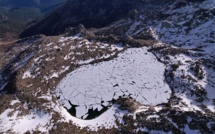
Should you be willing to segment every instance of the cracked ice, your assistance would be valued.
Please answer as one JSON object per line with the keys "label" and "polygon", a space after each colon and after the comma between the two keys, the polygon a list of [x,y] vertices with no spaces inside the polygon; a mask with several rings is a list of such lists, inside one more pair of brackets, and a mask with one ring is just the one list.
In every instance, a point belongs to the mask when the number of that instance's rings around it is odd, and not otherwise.
{"label": "cracked ice", "polygon": [[118,57],[112,60],[98,63],[91,65],[86,65],[79,68],[67,75],[59,84],[57,88],[57,95],[60,96],[60,101],[67,109],[71,109],[71,105],[67,102],[70,101],[73,105],[77,105],[76,110],[76,117],[85,119],[88,114],[88,110],[91,109],[100,111],[104,106],[110,106],[111,100],[116,99],[120,97],[131,97],[135,99],[141,103],[145,105],[155,105],[167,102],[170,96],[171,92],[169,86],[165,82],[164,73],[165,69],[165,65],[157,61],[156,57],[151,53],[147,52],[147,48],[131,48],[119,54]]}

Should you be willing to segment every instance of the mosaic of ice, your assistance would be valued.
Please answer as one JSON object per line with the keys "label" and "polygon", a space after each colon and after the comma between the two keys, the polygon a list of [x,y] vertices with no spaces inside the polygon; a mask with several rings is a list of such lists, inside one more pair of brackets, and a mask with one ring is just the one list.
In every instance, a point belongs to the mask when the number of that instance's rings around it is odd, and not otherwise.
{"label": "mosaic of ice", "polygon": [[118,55],[118,57],[112,60],[99,63],[91,65],[86,65],[81,67],[67,75],[59,84],[57,88],[57,95],[60,96],[60,101],[68,110],[72,107],[69,102],[70,101],[73,105],[77,105],[76,110],[76,117],[85,119],[88,114],[88,110],[91,109],[100,111],[104,106],[109,106],[111,101],[120,97],[131,97],[135,99],[143,104],[148,105],[156,105],[165,102],[167,102],[169,97],[170,97],[171,91],[169,87],[165,82],[164,74],[165,66],[164,64],[160,63],[152,53],[147,52],[147,48],[131,48]]}

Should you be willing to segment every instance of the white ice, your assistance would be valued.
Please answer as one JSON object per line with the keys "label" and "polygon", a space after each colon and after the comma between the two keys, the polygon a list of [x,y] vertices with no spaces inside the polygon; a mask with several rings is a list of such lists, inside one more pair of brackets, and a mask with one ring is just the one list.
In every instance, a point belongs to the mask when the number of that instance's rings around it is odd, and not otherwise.
{"label": "white ice", "polygon": [[83,66],[67,75],[59,84],[57,88],[57,93],[60,98],[60,102],[70,110],[71,106],[67,104],[69,100],[73,105],[79,105],[76,109],[77,117],[80,118],[87,114],[87,111],[91,108],[95,109],[99,109],[101,105],[108,106],[110,101],[114,98],[114,99],[118,99],[120,97],[131,97],[135,99],[143,104],[150,105],[155,105],[167,102],[170,95],[171,91],[169,87],[165,82],[164,77],[164,72],[165,68],[164,64],[158,62],[156,58],[152,53],[148,53],[146,48],[131,48],[118,55],[118,57],[110,61],[100,63],[92,65],[87,65]]}

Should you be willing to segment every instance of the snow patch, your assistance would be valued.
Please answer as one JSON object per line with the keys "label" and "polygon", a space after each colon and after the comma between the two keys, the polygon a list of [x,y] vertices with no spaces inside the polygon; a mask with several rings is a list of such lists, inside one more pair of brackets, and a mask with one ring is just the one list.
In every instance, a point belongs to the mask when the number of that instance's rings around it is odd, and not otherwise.
{"label": "snow patch", "polygon": [[42,132],[48,132],[46,131],[50,128],[47,127],[51,125],[49,123],[52,116],[48,115],[50,114],[40,113],[36,112],[38,113],[33,112],[29,115],[23,116],[18,116],[19,111],[15,111],[12,116],[8,116],[10,112],[14,112],[13,111],[12,109],[6,109],[0,116],[0,132],[4,133],[8,133],[8,130],[12,129],[13,132],[20,133],[24,133],[28,131],[31,131],[38,130]]}

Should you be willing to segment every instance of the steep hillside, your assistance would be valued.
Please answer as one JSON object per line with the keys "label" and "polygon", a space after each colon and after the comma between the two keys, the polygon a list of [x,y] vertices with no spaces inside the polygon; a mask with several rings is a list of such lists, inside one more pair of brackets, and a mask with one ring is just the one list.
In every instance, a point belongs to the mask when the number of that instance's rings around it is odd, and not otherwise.
{"label": "steep hillside", "polygon": [[51,1],[43,0],[39,1],[31,0],[0,0],[0,41],[2,37],[4,41],[5,40],[10,40],[16,38],[17,38],[21,31],[25,29],[27,24],[31,22],[32,23],[34,23],[41,18],[46,14],[52,11],[61,5],[65,1],[63,0],[55,0]]}
{"label": "steep hillside", "polygon": [[0,7],[0,41],[2,37],[4,41],[5,40],[13,40],[14,38],[18,38],[19,33],[26,27],[26,24],[32,21],[38,17],[44,16],[40,9],[31,7],[13,8]]}
{"label": "steep hillside", "polygon": [[[154,3],[149,10],[144,8],[131,12],[119,19],[106,26],[98,26],[98,28],[88,28],[83,25],[67,28],[66,33],[56,36],[49,36],[39,35],[21,39],[14,42],[0,43],[0,133],[61,133],[98,134],[105,133],[112,134],[119,133],[134,134],[138,133],[161,134],[165,133],[182,134],[213,134],[215,130],[215,44],[214,27],[215,21],[214,12],[215,8],[215,4],[214,0],[175,0],[175,1],[165,3],[164,7],[158,3]],[[141,6],[145,7],[145,3]]]}
{"label": "steep hillside", "polygon": [[147,9],[156,8],[157,6],[161,7],[167,0],[162,0],[158,2],[154,0],[149,1],[145,0],[107,0],[93,0],[95,1],[87,0],[70,0],[63,6],[55,11],[47,17],[42,20],[33,26],[27,29],[21,33],[21,37],[26,37],[38,34],[52,35],[56,35],[61,34],[64,32],[67,27],[72,27],[80,25],[78,24],[83,24],[87,28],[93,27],[96,28],[103,27],[108,25],[115,21],[122,19],[122,18],[128,16],[135,8],[136,10],[143,9]]}

